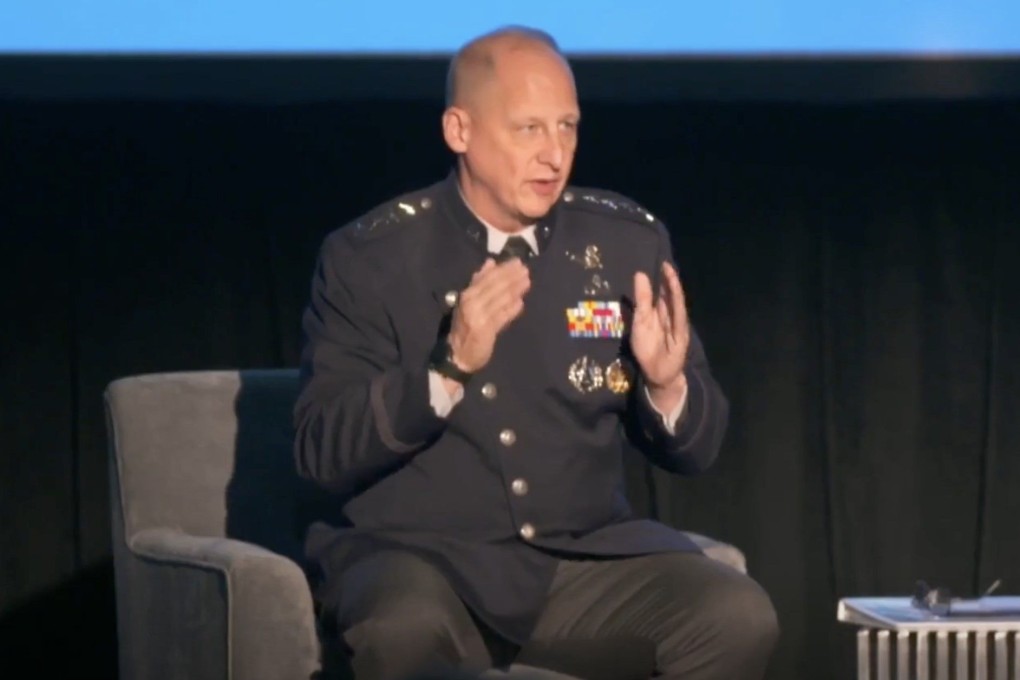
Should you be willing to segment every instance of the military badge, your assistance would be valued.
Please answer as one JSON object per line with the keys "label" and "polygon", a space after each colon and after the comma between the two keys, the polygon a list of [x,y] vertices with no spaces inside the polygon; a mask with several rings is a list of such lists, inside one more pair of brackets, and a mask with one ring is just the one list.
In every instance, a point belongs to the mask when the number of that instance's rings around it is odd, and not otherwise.
{"label": "military badge", "polygon": [[577,390],[583,393],[591,393],[601,388],[604,383],[604,377],[602,367],[595,361],[589,357],[583,356],[573,362],[570,366],[568,372],[568,379]]}
{"label": "military badge", "polygon": [[592,277],[590,282],[585,287],[583,291],[585,295],[593,296],[606,295],[610,293],[610,286],[608,281],[607,281],[598,274],[594,274]]}
{"label": "military badge", "polygon": [[618,358],[608,366],[605,372],[605,383],[609,390],[617,394],[625,394],[631,387],[630,380],[624,368],[620,359]]}
{"label": "military badge", "polygon": [[567,255],[570,260],[580,265],[586,270],[599,270],[603,268],[600,251],[597,245],[592,244],[585,247],[584,254],[567,251]]}
{"label": "military badge", "polygon": [[568,331],[572,338],[623,338],[624,324],[620,303],[616,301],[583,300],[579,302],[577,306],[566,310]]}

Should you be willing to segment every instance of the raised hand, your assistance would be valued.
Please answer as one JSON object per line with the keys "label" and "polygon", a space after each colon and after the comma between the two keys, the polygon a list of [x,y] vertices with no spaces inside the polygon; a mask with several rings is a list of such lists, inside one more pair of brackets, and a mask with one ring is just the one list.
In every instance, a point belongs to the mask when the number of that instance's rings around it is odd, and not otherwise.
{"label": "raised hand", "polygon": [[473,373],[484,367],[491,358],[497,336],[506,326],[520,315],[524,308],[523,299],[530,287],[530,274],[526,266],[517,258],[497,265],[491,258],[474,274],[468,287],[461,293],[451,321],[449,340],[455,364],[465,371]]}
{"label": "raised hand", "polygon": [[662,280],[656,301],[648,275],[638,271],[634,276],[635,308],[631,326],[630,344],[632,352],[641,370],[653,401],[660,410],[669,411],[682,397],[686,390],[686,380],[683,370],[685,365],[690,335],[685,296],[677,273],[667,261],[662,263]]}

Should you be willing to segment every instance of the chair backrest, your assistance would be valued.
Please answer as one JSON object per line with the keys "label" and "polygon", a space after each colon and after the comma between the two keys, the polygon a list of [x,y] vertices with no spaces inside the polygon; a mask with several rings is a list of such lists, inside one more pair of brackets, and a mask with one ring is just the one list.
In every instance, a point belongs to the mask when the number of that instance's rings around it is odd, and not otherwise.
{"label": "chair backrest", "polygon": [[321,502],[320,493],[298,478],[294,464],[291,413],[298,386],[297,369],[266,369],[178,372],[130,376],[113,381],[105,392],[115,499],[120,540],[128,540],[138,530],[153,527],[171,527],[199,536],[224,536],[249,541],[299,560],[300,544],[312,507]]}

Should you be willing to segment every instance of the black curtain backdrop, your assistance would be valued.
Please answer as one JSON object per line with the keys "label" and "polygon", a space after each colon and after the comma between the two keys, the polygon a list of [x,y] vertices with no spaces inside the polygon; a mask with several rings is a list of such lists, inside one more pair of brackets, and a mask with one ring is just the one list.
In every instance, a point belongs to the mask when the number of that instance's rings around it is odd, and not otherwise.
{"label": "black curtain backdrop", "polygon": [[[845,595],[906,595],[919,577],[968,595],[1002,577],[1003,592],[1020,593],[1020,500],[1012,493],[1020,484],[1020,308],[1020,101],[941,101],[814,104],[745,102],[645,104],[588,102],[574,180],[628,193],[665,221],[671,230],[694,321],[732,405],[732,425],[717,467],[698,479],[657,478],[656,508],[665,521],[736,543],[747,552],[752,573],[774,597],[784,631],[769,678],[852,678],[853,630],[835,622],[836,602]],[[150,371],[295,365],[300,319],[316,249],[324,235],[384,199],[439,179],[452,162],[440,140],[438,99],[293,104],[108,101],[49,102],[8,101],[0,105],[0,626],[2,674],[15,659],[66,678],[116,678],[116,646],[102,389],[115,377]]]}

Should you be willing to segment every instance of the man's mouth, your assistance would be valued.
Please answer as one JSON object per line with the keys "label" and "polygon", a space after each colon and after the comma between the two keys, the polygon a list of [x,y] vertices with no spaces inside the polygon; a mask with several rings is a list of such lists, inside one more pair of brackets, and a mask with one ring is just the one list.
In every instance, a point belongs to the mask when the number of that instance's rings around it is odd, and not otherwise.
{"label": "man's mouth", "polygon": [[545,196],[553,194],[556,190],[559,184],[558,180],[552,179],[537,179],[530,182],[536,192],[541,195]]}

